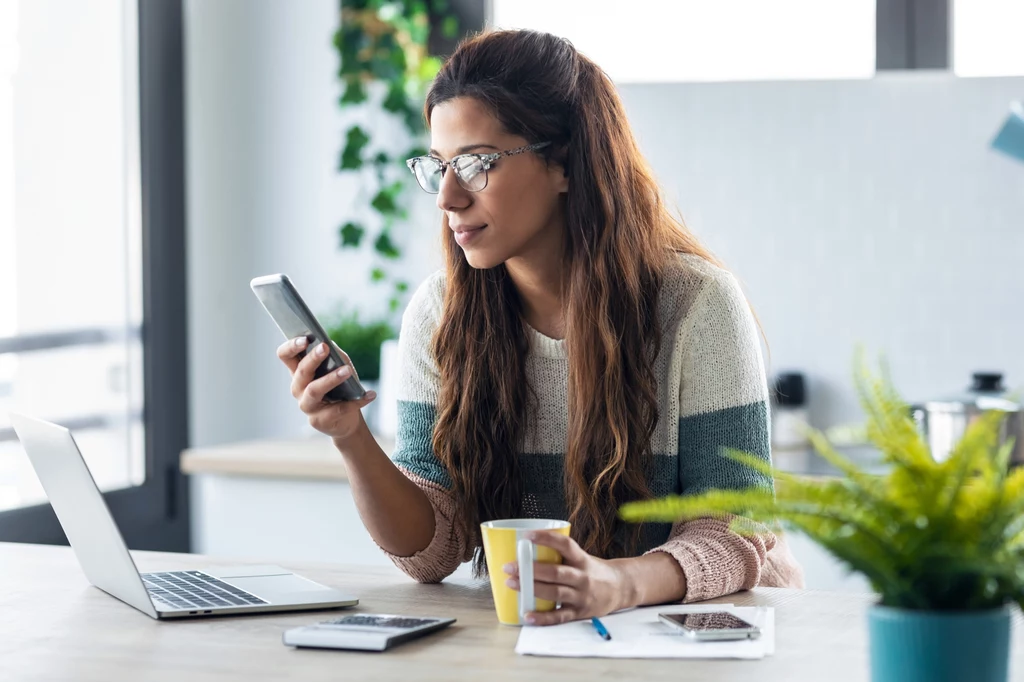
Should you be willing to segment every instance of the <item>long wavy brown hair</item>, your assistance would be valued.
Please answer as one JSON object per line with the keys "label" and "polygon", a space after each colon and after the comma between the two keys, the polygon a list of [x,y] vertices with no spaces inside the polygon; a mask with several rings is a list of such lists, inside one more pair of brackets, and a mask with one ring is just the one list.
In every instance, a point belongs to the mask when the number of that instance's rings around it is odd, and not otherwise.
{"label": "long wavy brown hair", "polygon": [[[665,267],[676,253],[696,254],[714,262],[713,257],[664,206],[659,188],[631,133],[622,104],[608,75],[564,39],[534,31],[496,31],[463,41],[443,66],[426,98],[425,115],[428,122],[434,106],[459,97],[472,97],[487,107],[507,131],[531,142],[552,141],[542,152],[549,163],[563,166],[569,180],[565,202],[564,304],[566,348],[569,360],[568,435],[563,485],[572,535],[585,551],[605,559],[635,553],[640,527],[622,528],[616,511],[623,502],[651,497],[647,483],[652,437],[659,418],[657,385],[653,365],[661,347],[657,302]],[[443,220],[446,283],[442,319],[432,344],[441,380],[433,447],[452,480],[459,521],[479,548],[479,522],[522,516],[524,495],[519,458],[533,401],[524,366],[530,344],[517,291],[504,265],[488,269],[473,269]],[[477,551],[475,568],[484,571],[482,552]]]}

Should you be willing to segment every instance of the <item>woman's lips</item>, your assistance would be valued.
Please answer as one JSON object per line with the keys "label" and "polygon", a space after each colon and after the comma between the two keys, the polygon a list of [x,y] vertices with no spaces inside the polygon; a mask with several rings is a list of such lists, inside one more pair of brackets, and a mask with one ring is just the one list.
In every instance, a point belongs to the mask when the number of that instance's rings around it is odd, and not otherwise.
{"label": "woman's lips", "polygon": [[460,246],[465,246],[478,237],[487,226],[485,225],[475,228],[459,228],[455,233],[455,239]]}

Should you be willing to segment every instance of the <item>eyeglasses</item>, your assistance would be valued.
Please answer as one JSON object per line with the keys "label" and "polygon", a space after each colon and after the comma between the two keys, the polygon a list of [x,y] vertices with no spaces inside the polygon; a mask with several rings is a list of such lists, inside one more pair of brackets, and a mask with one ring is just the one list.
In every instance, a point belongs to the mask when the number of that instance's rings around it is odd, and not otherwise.
{"label": "eyeglasses", "polygon": [[450,166],[454,171],[460,186],[471,192],[481,191],[487,186],[488,176],[487,172],[498,159],[538,150],[552,143],[540,142],[506,151],[486,154],[471,153],[459,155],[446,162],[431,156],[422,156],[407,160],[406,164],[423,190],[431,194],[439,193],[444,172]]}

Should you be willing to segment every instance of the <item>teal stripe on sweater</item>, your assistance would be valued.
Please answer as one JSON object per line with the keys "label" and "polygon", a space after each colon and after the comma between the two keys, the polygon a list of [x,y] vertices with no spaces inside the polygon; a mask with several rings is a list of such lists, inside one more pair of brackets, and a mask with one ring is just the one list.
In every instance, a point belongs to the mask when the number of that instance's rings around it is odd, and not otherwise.
{"label": "teal stripe on sweater", "polygon": [[766,463],[771,463],[767,405],[764,401],[681,418],[679,422],[679,479],[682,495],[695,495],[711,489],[742,489],[750,487],[774,488],[772,479],[726,456],[723,449],[728,447],[754,455]]}
{"label": "teal stripe on sweater", "polygon": [[[430,404],[407,401],[398,401],[398,429],[397,448],[392,458],[395,463],[411,473],[446,488],[451,488],[452,484],[450,477],[433,452],[432,435],[436,417],[436,408]],[[564,492],[564,454],[520,454],[524,494],[522,515],[527,518],[543,518],[566,519],[568,515]],[[648,481],[653,497],[660,497],[679,492],[677,458],[673,455],[656,455],[653,459]],[[636,548],[640,553],[664,543],[669,535],[671,524],[649,523],[644,525],[640,546]]]}
{"label": "teal stripe on sweater", "polygon": [[[660,497],[670,494],[695,494],[711,489],[740,489],[753,486],[773,488],[772,480],[725,456],[721,448],[733,448],[752,453],[767,462],[770,458],[767,405],[762,402],[679,419],[679,454],[658,454],[653,458],[648,483],[653,497]],[[452,488],[452,480],[433,452],[432,439],[437,409],[431,404],[408,401],[398,401],[398,434],[393,461],[407,471],[445,488]],[[520,454],[524,493],[523,516],[530,518],[567,518],[564,491],[564,454]],[[669,534],[670,524],[645,524],[640,552],[664,543]]]}
{"label": "teal stripe on sweater", "polygon": [[392,457],[393,462],[414,474],[450,490],[453,484],[446,470],[434,454],[432,443],[433,432],[436,421],[436,409],[433,404],[409,401],[398,401],[398,425],[396,441],[396,449]]}

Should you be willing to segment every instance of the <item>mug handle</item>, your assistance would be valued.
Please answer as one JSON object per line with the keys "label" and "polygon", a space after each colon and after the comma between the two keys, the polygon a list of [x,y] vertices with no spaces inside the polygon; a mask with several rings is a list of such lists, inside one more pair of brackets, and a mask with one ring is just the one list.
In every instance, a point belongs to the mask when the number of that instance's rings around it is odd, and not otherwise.
{"label": "mug handle", "polygon": [[517,544],[517,558],[519,567],[520,589],[518,594],[519,614],[520,624],[526,624],[526,615],[530,612],[535,610],[536,606],[534,591],[534,562],[536,558],[536,552],[534,543],[526,539],[520,539]]}

